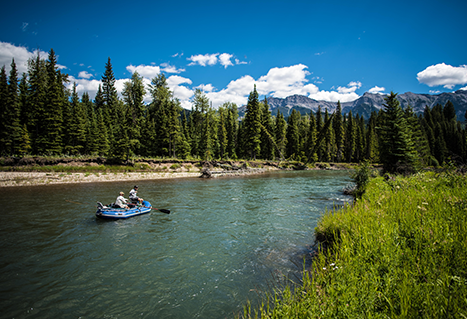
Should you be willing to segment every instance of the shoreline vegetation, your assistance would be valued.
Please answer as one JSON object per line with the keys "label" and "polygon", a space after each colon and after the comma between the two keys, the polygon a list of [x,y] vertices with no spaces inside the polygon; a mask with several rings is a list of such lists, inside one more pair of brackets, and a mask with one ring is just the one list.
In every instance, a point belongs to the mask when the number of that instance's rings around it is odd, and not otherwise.
{"label": "shoreline vegetation", "polygon": [[40,157],[6,157],[0,158],[0,187],[30,186],[75,183],[130,181],[180,178],[232,176],[259,174],[276,170],[301,170],[318,169],[337,170],[354,168],[354,164],[338,163],[318,163],[305,165],[297,161],[231,160],[214,160],[210,161],[202,160],[154,159],[138,158],[124,165],[101,157]]}
{"label": "shoreline vegetation", "polygon": [[276,291],[274,295],[269,295],[258,310],[245,307],[244,318],[446,318],[467,318],[467,175],[454,171],[453,167],[442,172],[426,172],[405,176],[386,175],[369,178],[363,191],[354,203],[343,208],[326,211],[315,230],[316,239],[321,247],[312,255],[312,266],[304,271],[302,282]]}

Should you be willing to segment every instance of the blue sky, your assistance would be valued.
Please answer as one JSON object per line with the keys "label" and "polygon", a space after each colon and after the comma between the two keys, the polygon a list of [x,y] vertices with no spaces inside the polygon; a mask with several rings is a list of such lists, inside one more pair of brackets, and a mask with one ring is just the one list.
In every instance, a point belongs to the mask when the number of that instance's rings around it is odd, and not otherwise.
{"label": "blue sky", "polygon": [[216,107],[227,101],[243,105],[255,84],[261,96],[285,97],[296,93],[320,100],[344,102],[354,100],[365,93],[408,92],[434,94],[467,88],[467,18],[467,1],[191,1],[85,1],[76,2],[52,1],[12,1],[2,4],[4,14],[0,22],[0,66],[5,65],[8,71],[13,56],[21,73],[26,70],[25,62],[39,49],[45,59],[51,47],[56,52],[62,71],[69,74],[72,82],[76,82],[80,93],[86,91],[93,97],[110,56],[119,91],[135,70],[144,77],[146,84],[160,72],[164,72],[171,88],[184,107],[190,108],[195,88],[201,88]]}

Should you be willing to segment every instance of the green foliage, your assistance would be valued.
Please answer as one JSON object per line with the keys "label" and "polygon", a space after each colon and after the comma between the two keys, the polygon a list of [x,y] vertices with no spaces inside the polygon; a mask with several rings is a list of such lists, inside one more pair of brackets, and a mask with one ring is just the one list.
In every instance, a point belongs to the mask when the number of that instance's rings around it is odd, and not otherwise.
{"label": "green foliage", "polygon": [[371,176],[371,167],[369,161],[365,161],[357,167],[355,171],[352,175],[352,178],[356,185],[354,192],[353,190],[353,195],[355,199],[360,199],[365,192]]}
{"label": "green foliage", "polygon": [[261,111],[260,107],[259,96],[256,90],[256,84],[253,91],[250,94],[248,98],[247,109],[245,117],[245,136],[244,134],[245,142],[245,152],[249,154],[250,159],[256,159],[256,156],[260,153],[261,149],[260,147],[261,143]]}
{"label": "green foliage", "polygon": [[[437,174],[428,173],[414,175],[408,178],[395,177],[385,180],[382,176],[371,180],[361,200],[340,210],[328,211],[316,228],[316,237],[326,241],[327,250],[321,249],[313,259],[312,267],[304,273],[302,283],[276,293],[256,311],[257,317],[266,318],[465,318],[467,314],[467,221],[467,176],[450,173]],[[255,310],[247,307],[243,317],[256,317]]]}

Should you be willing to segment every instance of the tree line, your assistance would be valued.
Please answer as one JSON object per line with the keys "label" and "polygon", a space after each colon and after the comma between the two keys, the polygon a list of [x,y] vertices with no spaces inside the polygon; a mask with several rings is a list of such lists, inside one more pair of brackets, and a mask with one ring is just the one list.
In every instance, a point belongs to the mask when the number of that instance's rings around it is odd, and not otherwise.
{"label": "tree line", "polygon": [[[317,112],[303,115],[294,110],[287,118],[279,112],[273,117],[266,98],[261,102],[255,86],[249,95],[244,118],[239,119],[238,108],[234,103],[227,102],[215,110],[206,95],[199,89],[195,91],[191,111],[183,109],[169,88],[164,73],[157,75],[146,88],[143,79],[136,71],[125,84],[121,99],[117,93],[110,57],[105,65],[105,70],[94,101],[86,92],[79,96],[75,82],[71,90],[67,89],[68,76],[58,69],[56,53],[51,49],[46,60],[39,55],[28,61],[28,71],[19,79],[16,64],[12,61],[9,77],[3,65],[0,75],[0,155],[5,156],[46,155],[98,155],[125,161],[134,156],[211,159],[288,159],[307,163],[320,161],[329,162],[357,162],[366,161],[384,164],[387,171],[402,169],[413,170],[426,165],[439,165],[449,160],[464,162],[467,156],[466,134],[464,126],[456,118],[453,104],[449,101],[443,106],[426,107],[422,115],[417,116],[410,106],[403,110],[396,98],[397,94],[392,93],[386,97],[383,109],[372,113],[368,121],[358,114],[342,114],[340,101],[334,114],[318,108]],[[146,105],[142,100],[148,91],[152,101]]]}

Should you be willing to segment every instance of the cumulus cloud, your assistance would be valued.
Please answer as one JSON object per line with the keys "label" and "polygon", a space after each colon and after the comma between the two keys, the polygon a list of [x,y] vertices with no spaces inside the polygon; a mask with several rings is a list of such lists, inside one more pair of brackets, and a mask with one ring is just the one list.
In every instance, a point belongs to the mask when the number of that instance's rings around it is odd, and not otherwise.
{"label": "cumulus cloud", "polygon": [[89,79],[94,76],[86,71],[82,71],[80,73],[79,71],[78,77],[80,78]]}
{"label": "cumulus cloud", "polygon": [[169,73],[174,73],[178,74],[186,71],[182,68],[179,69],[174,66],[171,65],[167,63],[162,63],[161,65],[162,69],[160,69],[164,72]]}
{"label": "cumulus cloud", "polygon": [[215,65],[219,63],[226,68],[229,66],[232,66],[242,64],[247,64],[247,62],[243,62],[236,58],[234,60],[235,64],[230,60],[235,57],[233,54],[225,53],[219,54],[218,52],[213,54],[207,54],[203,55],[201,54],[192,56],[186,59],[192,62],[187,65],[191,66],[195,65],[206,66],[211,66]]}
{"label": "cumulus cloud", "polygon": [[130,65],[126,67],[127,70],[133,74],[136,71],[140,75],[145,78],[151,79],[157,76],[161,71],[160,67],[158,66],[142,65],[136,66]]}
{"label": "cumulus cloud", "polygon": [[376,94],[382,94],[385,90],[385,88],[384,87],[380,87],[376,86],[372,88],[367,92],[371,93]]}
{"label": "cumulus cloud", "polygon": [[214,65],[218,62],[218,58],[216,57],[220,54],[219,53],[215,53],[215,54],[196,55],[189,58],[187,58],[187,60],[192,61],[189,65],[189,66],[198,64],[199,65],[203,66],[210,65]]}
{"label": "cumulus cloud", "polygon": [[448,89],[452,89],[456,85],[461,85],[467,83],[467,65],[462,65],[458,67],[451,66],[444,63],[434,65],[430,66],[425,69],[417,74],[417,78],[420,83],[423,83],[431,87],[438,86],[442,86]]}
{"label": "cumulus cloud", "polygon": [[[0,67],[5,66],[7,73],[12,68],[10,67],[13,57],[19,74],[20,76],[23,72],[27,72],[27,63],[29,59],[37,57],[38,50],[30,52],[26,47],[16,46],[9,43],[4,42],[0,42]],[[47,58],[48,54],[47,52],[41,51],[39,49],[39,55],[44,58]]]}
{"label": "cumulus cloud", "polygon": [[224,53],[222,53],[219,57],[220,64],[226,68],[229,66],[233,66],[233,64],[230,60],[233,56],[232,54]]}

